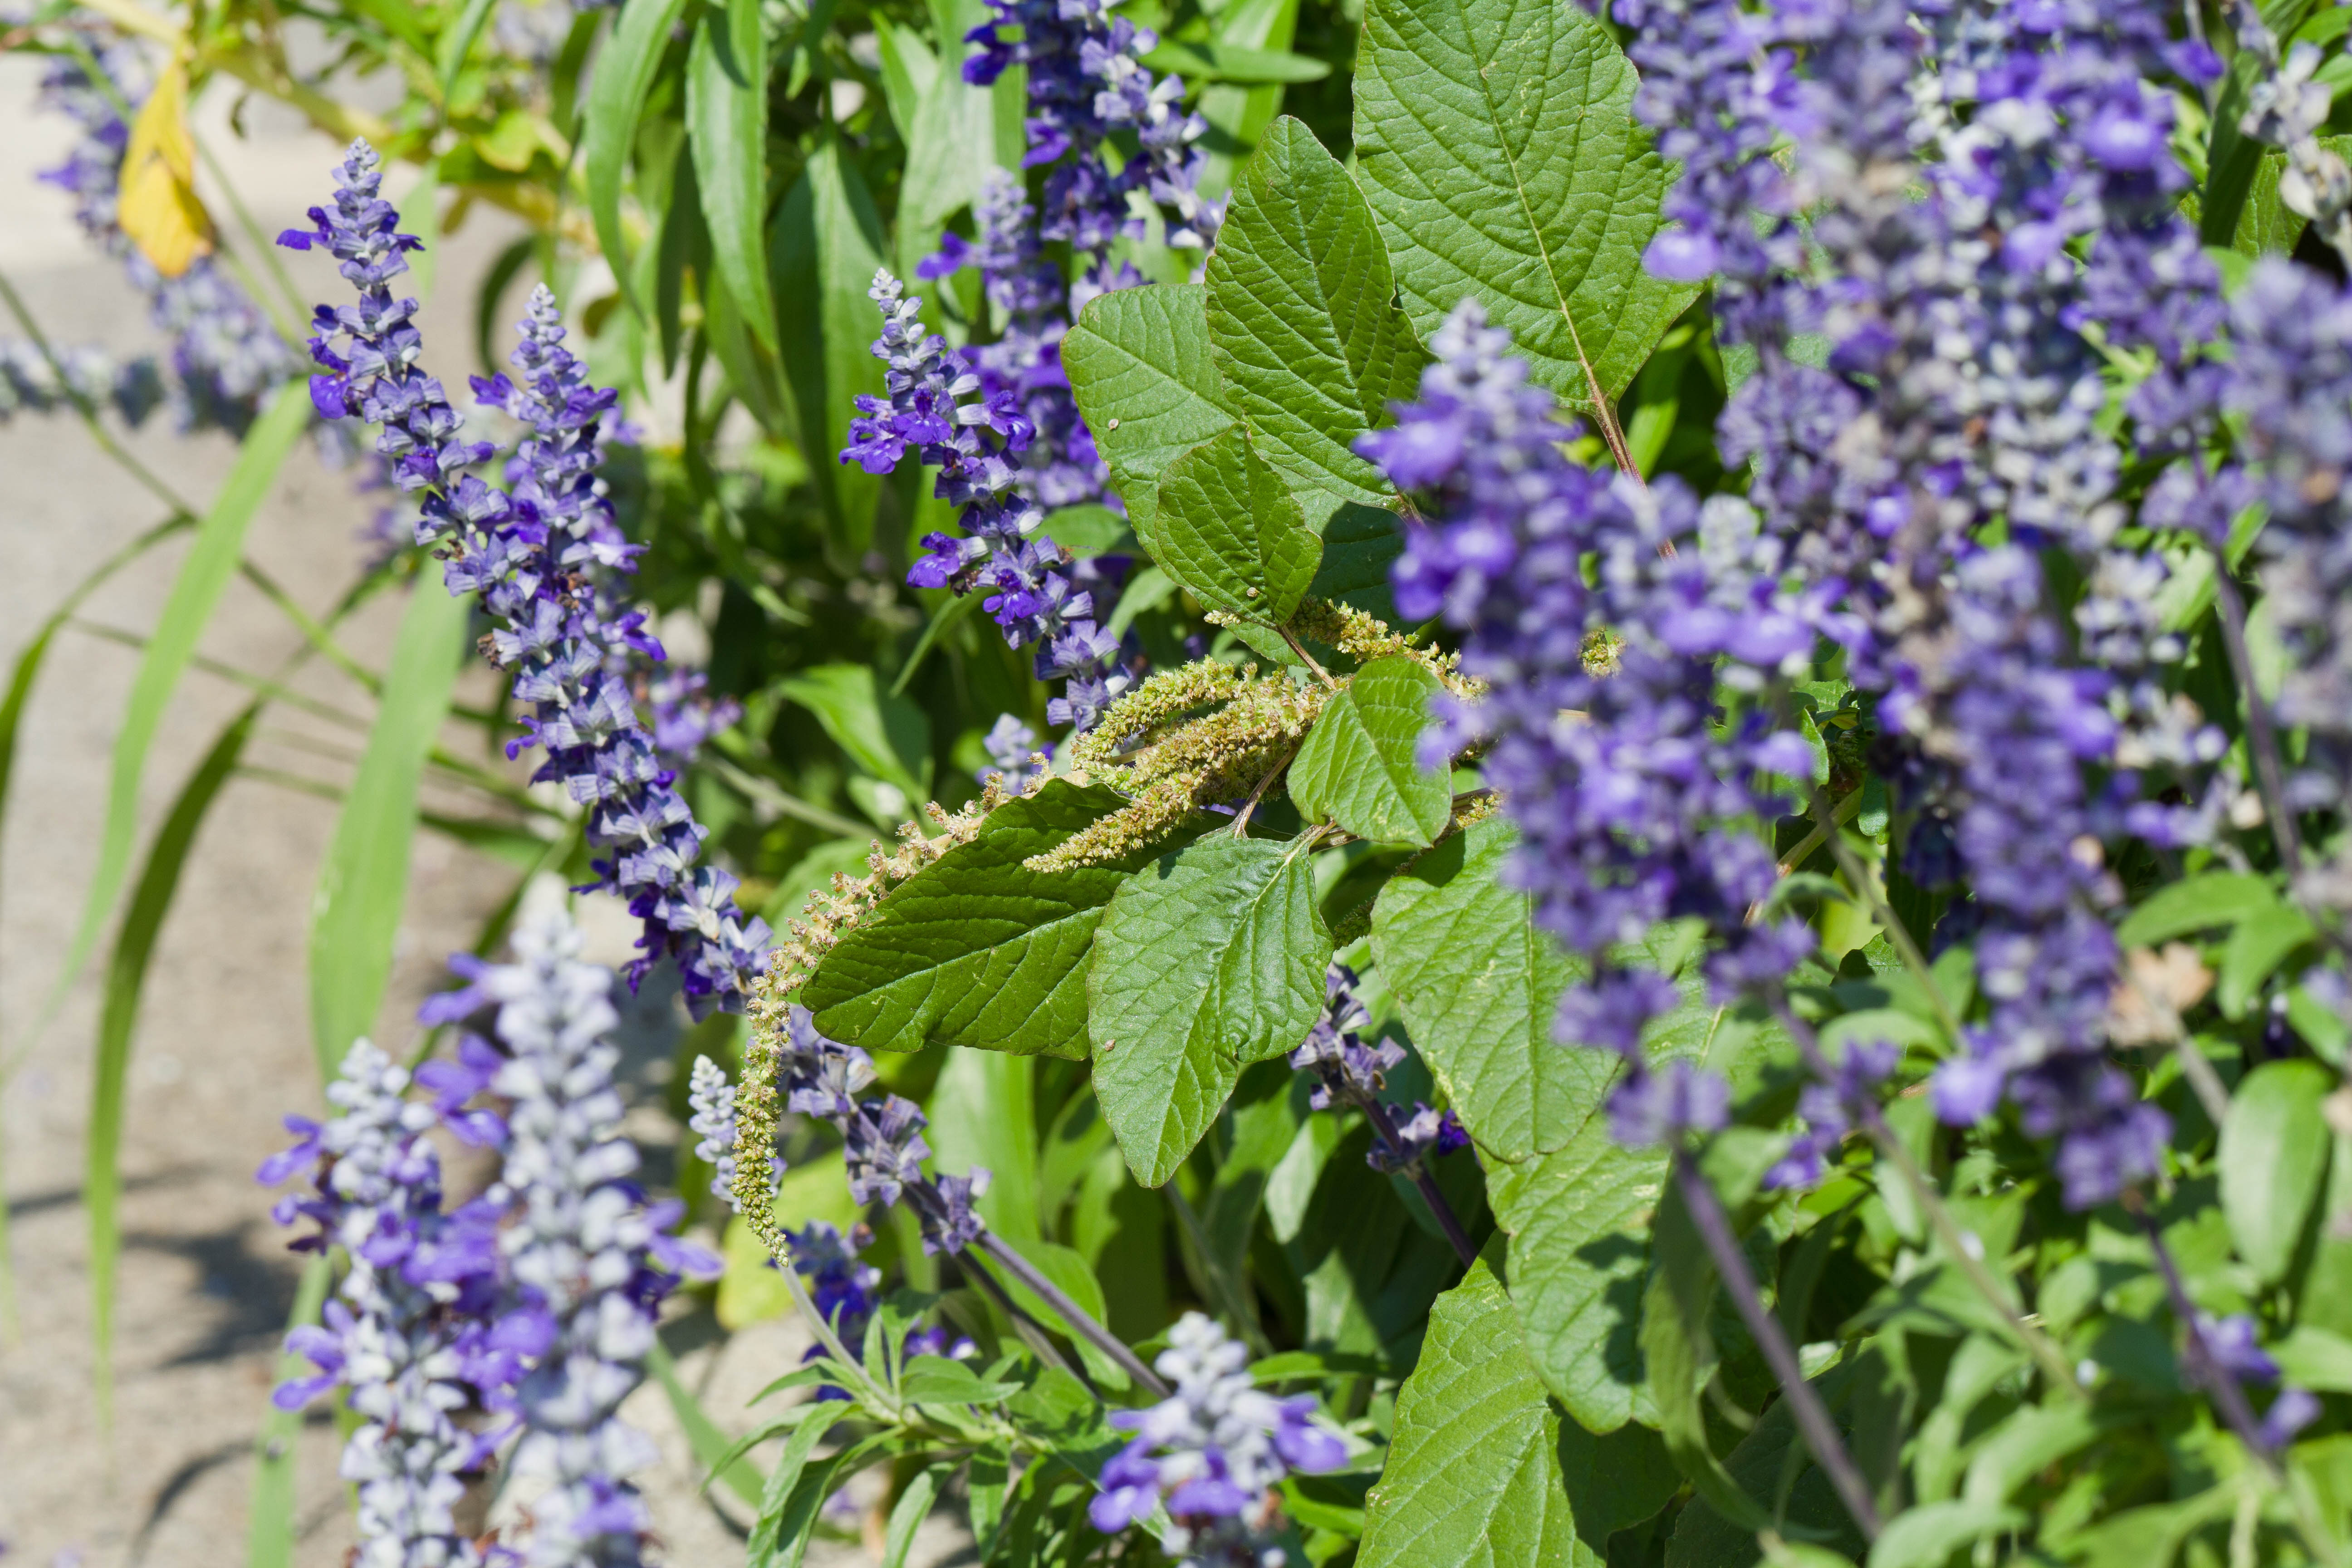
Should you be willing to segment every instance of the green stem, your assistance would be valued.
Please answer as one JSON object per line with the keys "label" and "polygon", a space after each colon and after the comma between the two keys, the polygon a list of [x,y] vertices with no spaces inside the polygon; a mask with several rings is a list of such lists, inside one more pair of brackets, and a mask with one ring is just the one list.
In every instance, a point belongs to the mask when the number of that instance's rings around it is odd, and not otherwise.
{"label": "green stem", "polygon": [[0,272],[0,298],[42,357],[94,440],[105,453],[152,495],[182,515],[197,516],[195,509],[126,450],[103,426],[94,406],[72,385],[58,355],[5,272]]}

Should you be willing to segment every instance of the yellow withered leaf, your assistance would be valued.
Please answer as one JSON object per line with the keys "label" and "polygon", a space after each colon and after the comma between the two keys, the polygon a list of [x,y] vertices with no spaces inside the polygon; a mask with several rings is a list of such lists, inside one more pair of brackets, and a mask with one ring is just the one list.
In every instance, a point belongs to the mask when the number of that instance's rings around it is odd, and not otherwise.
{"label": "yellow withered leaf", "polygon": [[210,218],[194,189],[194,142],[185,120],[187,85],[184,63],[175,59],[161,77],[131,127],[119,190],[118,224],[146,258],[165,278],[184,275],[195,258],[213,250]]}

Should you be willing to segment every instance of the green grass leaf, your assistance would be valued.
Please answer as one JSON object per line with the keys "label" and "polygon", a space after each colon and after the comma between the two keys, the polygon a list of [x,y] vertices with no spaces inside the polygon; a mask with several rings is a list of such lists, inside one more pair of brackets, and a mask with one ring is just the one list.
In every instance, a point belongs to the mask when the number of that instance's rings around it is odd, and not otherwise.
{"label": "green grass leaf", "polygon": [[812,710],[828,734],[860,769],[902,791],[911,806],[929,797],[930,738],[928,717],[912,700],[881,690],[876,671],[865,665],[834,664],[811,668],[777,683],[782,696]]}
{"label": "green grass leaf", "polygon": [[1158,844],[1115,864],[1045,874],[1024,870],[1023,860],[1051,849],[1125,803],[1115,792],[1054,779],[1037,795],[1008,801],[991,815],[972,841],[950,850],[892,892],[829,952],[799,994],[827,1036],[866,1048],[909,1051],[938,1044],[1083,1059],[1087,1055],[1086,970],[1095,931],[1118,888],[1165,847]]}
{"label": "green grass leaf", "polygon": [[2334,1083],[2334,1074],[2308,1059],[2265,1063],[2239,1085],[2221,1131],[2217,1154],[2221,1207],[2239,1255],[2265,1284],[2281,1279],[2294,1259],[2311,1210],[2326,1182],[2332,1141],[2322,1106]]}
{"label": "green grass leaf", "polygon": [[1139,530],[1149,521],[1161,473],[1177,457],[1234,426],[1236,420],[1211,357],[1205,287],[1185,284],[1111,291],[1089,301],[1062,342],[1062,362],[1079,407]]}
{"label": "green grass leaf", "polygon": [[[832,1405],[802,1422],[794,1430],[766,1481],[758,1504],[760,1515],[747,1547],[748,1568],[769,1568],[779,1561],[797,1563],[804,1548],[805,1531],[814,1523],[815,1505],[827,1493],[802,1484],[811,1479],[809,1467],[816,1447],[837,1422],[851,1412],[847,1404]],[[831,1460],[819,1461],[815,1480],[830,1479]],[[787,1528],[794,1533],[792,1542],[783,1538]]]}
{"label": "green grass leaf", "polygon": [[1420,767],[1415,759],[1416,741],[1430,719],[1429,700],[1444,689],[1435,674],[1415,658],[1399,656],[1372,660],[1329,701],[1287,771],[1287,789],[1300,811],[1311,820],[1328,818],[1351,834],[1378,842],[1430,846],[1447,822],[1452,805],[1451,784],[1444,774]]}
{"label": "green grass leaf", "polygon": [[313,1045],[323,1079],[331,1080],[354,1039],[373,1031],[388,981],[394,945],[406,896],[422,773],[449,707],[453,687],[466,652],[466,631],[472,600],[446,593],[436,573],[427,572],[413,586],[388,668],[381,705],[322,866],[312,906],[309,962]]}
{"label": "green grass leaf", "polygon": [[1491,816],[1407,864],[1383,887],[1374,908],[1371,936],[1374,961],[1396,996],[1415,1046],[1480,1148],[1496,1161],[1518,1162],[1567,1146],[1613,1077],[1614,1065],[1603,1053],[1565,1049],[1553,1040],[1552,1019],[1559,996],[1581,969],[1550,937],[1532,925],[1529,898],[1504,885],[1498,876],[1517,841],[1517,830],[1505,819]]}
{"label": "green grass leaf", "polygon": [[1233,405],[1244,415],[1269,459],[1298,481],[1360,501],[1377,504],[1393,494],[1376,467],[1352,450],[1354,439],[1391,419],[1389,403],[1413,397],[1425,357],[1395,299],[1389,254],[1362,191],[1302,122],[1286,116],[1273,124],[1243,170],[1206,269],[1207,315],[1213,361]]}
{"label": "green grass leaf", "polygon": [[781,352],[765,254],[767,183],[765,148],[768,122],[768,69],[760,0],[729,0],[705,9],[690,47],[686,82],[686,114],[704,222],[710,237],[715,269],[758,342],[772,354]]}
{"label": "green grass leaf", "polygon": [[313,412],[308,395],[297,387],[283,388],[248,431],[229,476],[199,526],[142,659],[114,744],[105,818],[99,852],[68,958],[42,1013],[37,1034],[48,1023],[89,955],[130,868],[144,763],[163,716],[242,555],[245,534]]}
{"label": "green grass leaf", "polygon": [[2216,872],[2200,875],[2160,888],[2130,913],[2117,929],[2116,940],[2125,946],[2150,945],[2194,931],[2231,925],[2252,915],[2282,906],[2266,878],[2250,873]]}
{"label": "green grass leaf", "polygon": [[747,1455],[731,1454],[732,1445],[681,1379],[668,1350],[656,1335],[646,1354],[646,1366],[661,1386],[699,1465],[717,1470],[717,1478],[747,1504],[759,1505],[766,1482]]}
{"label": "green grass leaf", "polygon": [[1161,1186],[1213,1123],[1245,1065],[1297,1047],[1322,1008],[1331,942],[1316,901],[1308,858],[1299,843],[1238,839],[1220,833],[1163,858],[1129,880],[1112,900],[1097,933],[1087,982],[1096,1091],[1104,1115],[1139,1184]]}
{"label": "green grass leaf", "polygon": [[635,295],[622,222],[621,201],[625,169],[646,100],[686,0],[628,0],[602,51],[590,83],[581,156],[590,211],[599,245],[631,307],[645,316],[649,304]]}
{"label": "green grass leaf", "polygon": [[886,259],[881,225],[865,183],[837,138],[828,136],[818,145],[778,213],[770,238],[772,292],[783,344],[782,355],[802,425],[802,443],[820,496],[835,523],[837,543],[853,557],[862,555],[870,542],[881,479],[835,459],[846,439],[856,395],[882,393],[884,367],[869,352],[881,328],[877,309],[866,294]]}
{"label": "green grass leaf", "polygon": [[1311,584],[1319,563],[1320,546],[1280,473],[1267,461],[1244,427],[1236,426],[1186,452],[1168,466],[1160,481],[1150,519],[1138,525],[1139,540],[1159,565],[1208,607],[1277,627],[1289,620]]}
{"label": "green grass leaf", "polygon": [[152,843],[117,935],[107,970],[94,1064],[93,1098],[85,1152],[84,1200],[90,1227],[90,1271],[98,1400],[102,1420],[110,1419],[115,1279],[120,1248],[120,1158],[131,1051],[147,973],[157,940],[202,821],[233,772],[263,708],[259,702],[247,707],[223,731],[183,785]]}
{"label": "green grass leaf", "polygon": [[[279,1410],[273,1405],[264,1420],[256,1446],[256,1467],[249,1504],[247,1568],[291,1568],[298,1525],[295,1451],[302,1420],[301,1412]],[[318,1323],[332,1277],[331,1264],[325,1255],[314,1255],[303,1271],[287,1326],[289,1334],[297,1328]],[[293,1352],[280,1354],[276,1380],[288,1381],[313,1370],[308,1359]]]}
{"label": "green grass leaf", "polygon": [[1534,375],[1574,405],[1591,406],[1586,364],[1608,397],[1622,394],[1696,289],[1652,279],[1640,259],[1655,229],[1668,171],[1629,111],[1637,77],[1601,20],[1581,7],[1522,0],[1371,0],[1355,79],[1355,143],[1362,187],[1379,220],[1407,313],[1425,339],[1457,301],[1475,296],[1531,363]]}
{"label": "green grass leaf", "polygon": [[1397,1396],[1395,1431],[1381,1478],[1368,1496],[1360,1568],[1486,1568],[1489,1564],[1596,1563],[1606,1559],[1610,1533],[1650,1517],[1679,1489],[1680,1479],[1654,1433],[1635,1426],[1597,1438],[1562,1417],[1528,1360],[1510,1300],[1483,1260],[1433,1307],[1418,1363]]}
{"label": "green grass leaf", "polygon": [[1163,42],[1141,58],[1144,64],[1155,71],[1178,73],[1188,81],[1217,81],[1247,84],[1294,84],[1321,80],[1330,74],[1331,68],[1328,61],[1279,49],[1264,49],[1214,42]]}
{"label": "green grass leaf", "polygon": [[951,215],[978,197],[991,171],[998,167],[992,87],[965,82],[961,67],[963,31],[988,19],[983,8],[967,2],[957,6],[959,26],[948,48],[948,60],[924,89],[906,127],[907,153],[898,207],[900,226],[928,249],[936,246],[938,232]]}
{"label": "green grass leaf", "polygon": [[993,1180],[974,1205],[992,1230],[1024,1247],[1041,1239],[1034,1069],[1028,1058],[991,1050],[948,1051],[928,1100],[929,1121],[927,1135],[939,1171],[962,1173],[976,1165],[988,1168]]}
{"label": "green grass leaf", "polygon": [[457,82],[474,43],[496,5],[496,0],[465,0],[464,7],[452,25],[440,33],[435,50],[436,75],[444,104],[456,93]]}

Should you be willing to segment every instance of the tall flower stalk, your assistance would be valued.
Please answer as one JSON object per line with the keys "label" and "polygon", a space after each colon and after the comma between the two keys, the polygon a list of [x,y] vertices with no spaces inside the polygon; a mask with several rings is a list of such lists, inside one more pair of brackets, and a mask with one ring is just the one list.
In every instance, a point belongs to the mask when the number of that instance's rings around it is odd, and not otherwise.
{"label": "tall flower stalk", "polygon": [[532,781],[556,783],[585,813],[598,877],[644,924],[627,976],[633,987],[666,955],[677,959],[687,1000],[698,1016],[715,1008],[740,1012],[770,937],[764,922],[738,910],[732,874],[696,863],[704,836],[637,711],[628,679],[632,657],[664,658],[641,613],[626,609],[614,590],[639,550],[621,535],[596,477],[598,429],[616,394],[592,386],[581,363],[565,347],[562,320],[544,285],[534,292],[509,374],[475,383],[478,397],[531,426],[519,449],[512,494],[464,471],[489,458],[490,444],[461,439],[463,422],[437,380],[423,373],[415,300],[394,298],[390,286],[419,242],[397,231],[398,212],[380,196],[380,161],[361,141],[340,169],[333,208],[310,208],[313,228],[286,231],[281,245],[329,250],[360,294],[355,305],[318,307],[311,396],[328,419],[357,416],[381,428],[377,444],[399,489],[419,500],[415,540],[441,560],[450,593],[476,592],[498,626],[488,641],[492,662],[514,672],[513,695],[533,710],[509,756],[535,744],[546,756]]}

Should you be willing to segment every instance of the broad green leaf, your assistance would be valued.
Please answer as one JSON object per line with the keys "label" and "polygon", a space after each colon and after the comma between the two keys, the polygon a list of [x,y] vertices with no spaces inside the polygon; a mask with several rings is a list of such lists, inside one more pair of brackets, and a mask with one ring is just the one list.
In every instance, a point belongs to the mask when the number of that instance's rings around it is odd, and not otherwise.
{"label": "broad green leaf", "polygon": [[389,977],[394,944],[405,902],[422,772],[436,740],[465,653],[472,598],[454,596],[428,571],[411,590],[364,753],[338,819],[313,898],[309,961],[313,1045],[323,1079],[332,1079],[354,1038],[372,1033]]}
{"label": "broad green leaf", "polygon": [[789,439],[794,435],[797,416],[791,392],[772,353],[762,347],[752,332],[752,324],[721,277],[710,276],[704,289],[704,337],[742,405],[768,434]]}
{"label": "broad green leaf", "polygon": [[1288,84],[1321,80],[1331,73],[1328,62],[1281,49],[1263,49],[1214,42],[1163,42],[1141,58],[1144,64],[1157,72],[1180,74],[1188,81],[1219,81],[1249,84]]}
{"label": "broad green leaf", "polygon": [[705,9],[690,46],[686,82],[686,110],[703,218],[710,237],[716,271],[760,343],[773,354],[780,349],[764,250],[767,190],[766,158],[768,68],[760,0],[726,0]]}
{"label": "broad green leaf", "polygon": [[1106,908],[1129,877],[1165,848],[1158,844],[1117,863],[1050,873],[1025,871],[1023,861],[1050,849],[1125,803],[1114,792],[1054,780],[1036,795],[1008,801],[991,815],[972,841],[953,849],[893,890],[831,951],[800,994],[828,1036],[871,1049],[910,1050],[943,1044],[1083,1059],[1087,1053],[1086,972],[1094,933]]}
{"label": "broad green leaf", "polygon": [[1308,526],[1322,536],[1321,563],[1308,590],[1311,596],[1360,609],[1393,626],[1402,619],[1393,604],[1389,583],[1390,566],[1402,552],[1403,535],[1396,512],[1351,501],[1339,501],[1326,518],[1317,516],[1314,503],[1326,496],[1318,491],[1300,496]]}
{"label": "broad green leaf", "polygon": [[782,341],[782,356],[802,426],[802,444],[821,498],[835,521],[837,545],[854,560],[869,546],[881,481],[854,464],[840,464],[836,456],[846,444],[856,395],[882,393],[884,367],[870,353],[881,327],[878,310],[866,292],[886,263],[882,227],[866,184],[837,137],[827,136],[810,155],[802,178],[784,199],[770,237],[771,280]]}
{"label": "broad green leaf", "polygon": [[[298,1525],[295,1476],[296,1442],[302,1424],[302,1413],[278,1409],[273,1404],[265,1418],[256,1444],[255,1470],[248,1510],[246,1568],[291,1568]],[[315,1255],[304,1268],[287,1325],[287,1331],[318,1323],[333,1273],[330,1260],[323,1253]],[[280,1353],[275,1382],[289,1381],[315,1371],[308,1358],[291,1352]]]}
{"label": "broad green leaf", "polygon": [[202,821],[236,768],[264,706],[258,701],[247,708],[222,731],[185,782],[155,836],[119,930],[106,973],[97,1044],[90,1121],[85,1143],[84,1202],[89,1215],[97,1403],[102,1424],[110,1420],[114,1287],[119,1251],[120,1155],[131,1052],[150,961]]}
{"label": "broad green leaf", "polygon": [[908,699],[881,692],[875,670],[865,665],[834,664],[810,668],[778,683],[782,695],[813,711],[830,738],[865,772],[900,789],[911,805],[928,798],[930,766],[929,721],[922,710]]}
{"label": "broad green leaf", "polygon": [[2266,879],[2252,873],[2206,873],[2165,886],[2135,909],[2117,929],[2116,941],[2126,946],[2149,945],[2197,931],[2229,926],[2263,910],[2278,907],[2280,900]]}
{"label": "broad green leaf", "polygon": [[1062,342],[1062,363],[1079,408],[1138,529],[1149,521],[1161,472],[1180,455],[1216,436],[1237,422],[1211,358],[1205,288],[1190,284],[1114,290],[1090,300]]}
{"label": "broad green leaf", "polygon": [[899,128],[902,140],[910,137],[923,97],[938,79],[940,68],[937,56],[918,30],[884,18],[876,18],[876,34],[886,100],[894,123]]}
{"label": "broad green leaf", "polygon": [[1434,1307],[1419,1362],[1397,1396],[1394,1435],[1380,1480],[1367,1497],[1366,1528],[1358,1561],[1366,1568],[1453,1568],[1456,1565],[1569,1563],[1574,1555],[1574,1521],[1557,1449],[1563,1424],[1520,1345],[1509,1300],[1483,1260]]}
{"label": "broad green leaf", "polygon": [[761,1500],[764,1480],[747,1456],[730,1457],[730,1442],[680,1378],[669,1352],[656,1334],[647,1352],[645,1363],[667,1397],[699,1467],[717,1469],[719,1478],[747,1504],[756,1505]]}
{"label": "broad green leaf", "polygon": [[1353,450],[1355,439],[1390,419],[1389,404],[1413,397],[1424,355],[1395,299],[1388,252],[1362,191],[1302,122],[1286,116],[1274,123],[1243,170],[1206,268],[1207,319],[1214,363],[1233,405],[1245,417],[1268,458],[1297,480],[1361,502],[1379,503],[1393,494],[1376,467]]}
{"label": "broad green leaf", "polygon": [[1430,846],[1448,820],[1452,804],[1450,782],[1441,773],[1422,768],[1415,760],[1416,741],[1429,719],[1429,702],[1443,686],[1428,667],[1407,656],[1377,658],[1359,671],[1324,710],[1287,772],[1287,787],[1297,807],[1310,821],[1328,817],[1347,831],[1371,841]]}
{"label": "broad green leaf", "polygon": [[[1760,1561],[1780,1568],[1823,1568],[1860,1560],[1866,1545],[1797,1432],[1786,1400],[1775,1402],[1720,1462],[1704,1469],[1708,1478],[1681,1512],[1665,1550],[1666,1568],[1748,1568]],[[1843,1365],[1811,1381],[1852,1448],[1857,1448],[1850,1393],[1855,1376]],[[1794,1562],[1759,1548],[1758,1529],[1768,1528],[1820,1542]],[[1866,1474],[1885,1460],[1863,1451],[1856,1453]]]}
{"label": "broad green leaf", "polygon": [[939,1171],[963,1173],[982,1166],[992,1173],[989,1188],[974,1205],[992,1230],[1020,1245],[1041,1238],[1034,1067],[1027,1058],[990,1050],[949,1051],[928,1101],[929,1121],[927,1134]]}
{"label": "broad green leaf", "polygon": [[2282,1340],[2263,1349],[2279,1366],[2285,1382],[2315,1392],[2352,1394],[2352,1341],[2328,1330],[2300,1324]]}
{"label": "broad green leaf", "polygon": [[1235,426],[1177,458],[1164,471],[1150,521],[1138,522],[1139,540],[1160,567],[1209,607],[1245,619],[1277,626],[1288,620],[1310,584],[1319,561],[1319,542],[1307,529],[1281,474],[1263,457],[1244,428]]}
{"label": "broad green leaf", "polygon": [[1495,1160],[1517,1162],[1565,1147],[1613,1076],[1614,1065],[1601,1053],[1564,1048],[1553,1038],[1552,1019],[1559,997],[1580,971],[1551,938],[1533,926],[1528,896],[1505,886],[1498,876],[1517,841],[1508,820],[1490,816],[1409,863],[1381,889],[1374,910],[1371,940],[1375,963],[1395,994],[1416,1047],[1480,1149]]}
{"label": "broad green leaf", "polygon": [[590,211],[598,243],[632,307],[644,314],[650,304],[635,292],[622,222],[621,201],[625,168],[644,106],[673,29],[685,7],[685,0],[626,0],[608,41],[598,56],[588,95],[582,157]]}
{"label": "broad green leaf", "polygon": [[2321,1105],[2334,1085],[2334,1076],[2314,1061],[2292,1060],[2264,1064],[2239,1085],[2221,1131],[2217,1154],[2221,1204],[2238,1253],[2265,1283],[2280,1279],[2293,1259],[2307,1217],[2326,1177],[2331,1139]]}
{"label": "broad green leaf", "polygon": [[1591,407],[1592,378],[1609,398],[1621,395],[1696,289],[1650,277],[1640,259],[1655,229],[1668,171],[1629,111],[1637,77],[1601,20],[1581,6],[1538,0],[1370,0],[1355,78],[1355,146],[1363,189],[1379,220],[1406,310],[1425,340],[1456,302],[1475,296],[1532,364],[1534,376],[1572,404]]}
{"label": "broad green leaf", "polygon": [[949,58],[923,95],[908,129],[905,174],[899,195],[899,223],[921,235],[926,244],[936,244],[936,232],[952,214],[979,197],[991,171],[997,167],[992,88],[967,83],[961,69],[964,30],[986,19],[983,6],[962,5],[949,49]]}
{"label": "broad green leaf", "polygon": [[1496,1568],[1524,1563],[1596,1565],[1606,1560],[1608,1536],[1656,1512],[1681,1484],[1656,1435],[1636,1426],[1598,1438],[1561,1416],[1527,1358],[1508,1298],[1484,1261],[1436,1302],[1415,1370],[1398,1394],[1395,1432],[1381,1477],[1370,1494],[1360,1562],[1366,1568]]}
{"label": "broad green leaf", "polygon": [[2317,930],[2302,910],[2283,905],[2255,912],[2236,923],[2222,949],[2214,998],[2226,1017],[2243,1018],[2251,1003],[2258,998],[2267,980],[2292,953],[2315,939]]}
{"label": "broad green leaf", "polygon": [[1139,1184],[1160,1186],[1213,1122],[1245,1064],[1294,1049],[1323,1006],[1331,942],[1316,901],[1312,874],[1303,845],[1217,835],[1164,857],[1130,878],[1112,900],[1097,933],[1087,981],[1095,1088],[1104,1115]]}
{"label": "broad green leaf", "polygon": [[97,860],[65,963],[33,1033],[42,1032],[86,962],[129,869],[137,821],[138,798],[147,754],[170,700],[242,554],[245,534],[312,414],[310,401],[299,387],[284,387],[247,433],[233,468],[200,525],[145,649],[114,742],[106,809]]}
{"label": "broad green leaf", "polygon": [[1937,1568],[1958,1552],[1990,1535],[2017,1531],[2027,1523],[2026,1515],[2015,1509],[1965,1499],[1915,1506],[1891,1520],[1866,1556],[1867,1568]]}

